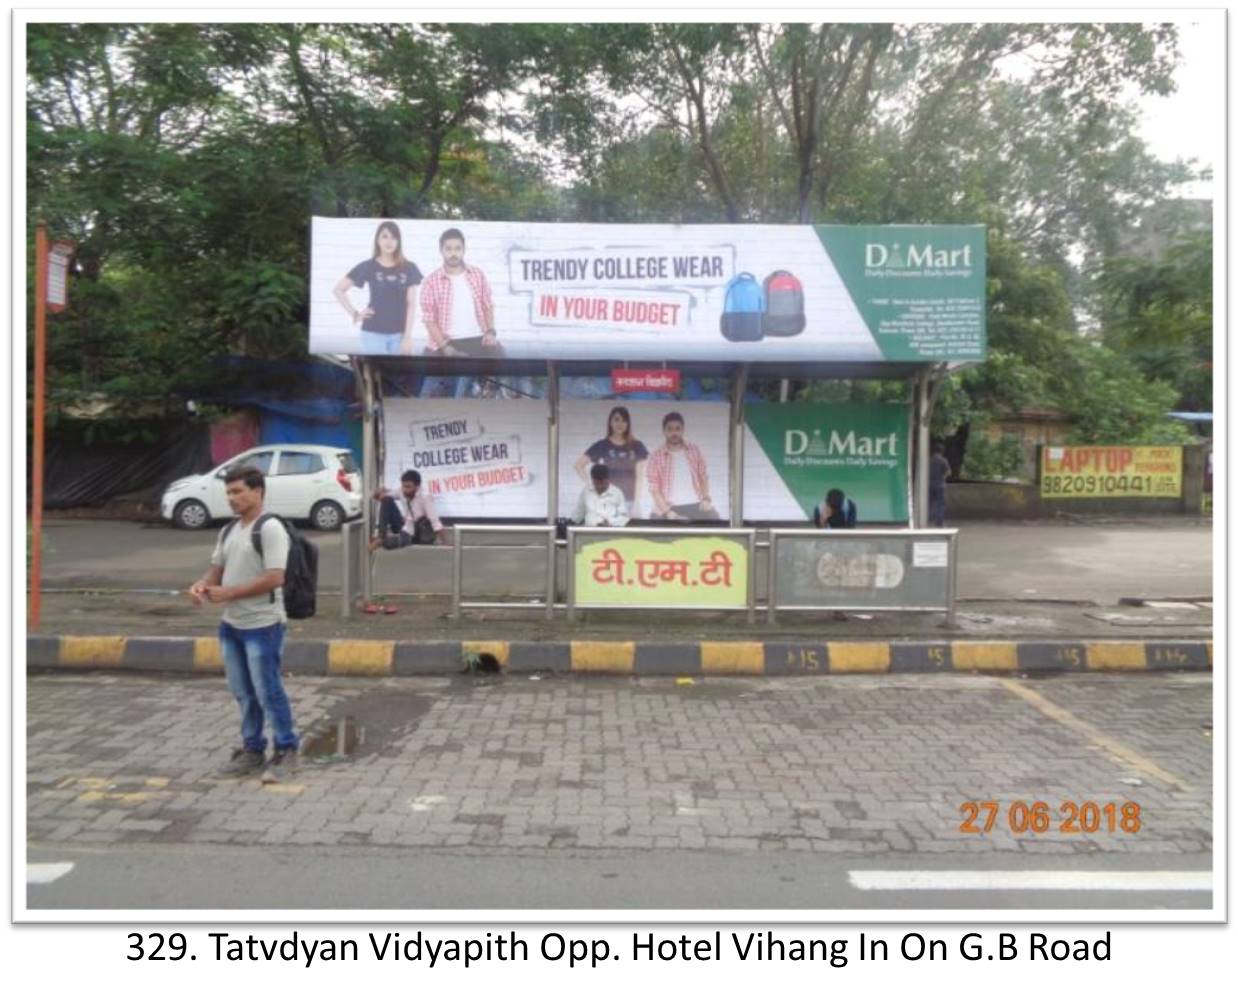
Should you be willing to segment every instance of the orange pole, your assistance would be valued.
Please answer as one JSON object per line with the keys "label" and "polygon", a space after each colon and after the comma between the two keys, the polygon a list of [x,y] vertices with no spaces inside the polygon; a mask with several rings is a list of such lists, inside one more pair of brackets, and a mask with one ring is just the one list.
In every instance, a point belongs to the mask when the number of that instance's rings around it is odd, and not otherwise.
{"label": "orange pole", "polygon": [[45,381],[46,343],[46,307],[48,272],[48,245],[45,225],[40,222],[36,227],[35,366],[34,370],[32,484],[32,517],[29,625],[31,630],[39,628],[41,613],[41,578],[42,558],[41,539],[43,500]]}

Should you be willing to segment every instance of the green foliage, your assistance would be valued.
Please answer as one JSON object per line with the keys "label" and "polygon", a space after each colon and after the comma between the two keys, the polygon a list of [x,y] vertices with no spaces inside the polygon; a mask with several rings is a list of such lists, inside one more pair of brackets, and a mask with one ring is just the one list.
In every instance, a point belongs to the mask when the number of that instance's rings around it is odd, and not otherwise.
{"label": "green foliage", "polygon": [[973,435],[969,437],[962,469],[963,478],[973,480],[998,480],[1021,477],[1024,463],[1023,449],[1017,437],[1005,433],[996,443],[983,435]]}
{"label": "green foliage", "polygon": [[[1164,409],[1211,406],[1211,243],[1188,241],[1158,262],[1115,260],[1121,234],[1192,169],[1155,161],[1138,140],[1126,96],[1171,89],[1176,29],[1159,24],[827,24],[33,24],[27,28],[27,184],[30,213],[79,245],[69,309],[51,323],[49,374],[53,403],[97,392],[132,403],[200,392],[221,353],[294,358],[306,350],[309,214],[613,222],[832,221],[859,223],[984,223],[988,228],[990,360],[944,383],[934,407],[935,434],[1026,407],[1055,406],[1078,418],[1081,438],[1165,435]],[[905,384],[794,384],[793,397],[906,398]],[[1080,341],[1078,315],[1098,323],[1106,351]],[[999,69],[1016,56],[1027,69],[1017,83]]]}

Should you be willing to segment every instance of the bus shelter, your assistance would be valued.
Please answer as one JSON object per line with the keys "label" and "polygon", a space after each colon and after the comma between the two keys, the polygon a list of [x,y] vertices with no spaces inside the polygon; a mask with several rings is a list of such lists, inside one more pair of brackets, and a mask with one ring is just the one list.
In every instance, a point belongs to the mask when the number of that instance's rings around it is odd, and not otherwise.
{"label": "bus shelter", "polygon": [[[617,226],[314,219],[311,350],[350,354],[364,406],[364,482],[398,491],[401,472],[416,468],[444,520],[457,526],[453,596],[456,613],[467,603],[458,585],[469,536],[524,530],[523,542],[546,549],[545,590],[541,608],[717,608],[756,613],[756,546],[764,552],[767,612],[828,608],[952,609],[956,553],[954,534],[926,531],[930,417],[935,391],[947,372],[984,359],[984,230],[973,226]],[[787,402],[753,386],[789,380],[902,380],[909,402]],[[608,464],[633,516],[624,530],[564,529],[594,462]],[[832,486],[841,488],[858,506],[858,530],[806,531],[812,509]],[[372,505],[348,543],[344,601],[370,596],[370,558],[358,536],[370,536]],[[393,273],[409,310],[401,314],[391,307]],[[388,329],[370,328],[378,314]]]}

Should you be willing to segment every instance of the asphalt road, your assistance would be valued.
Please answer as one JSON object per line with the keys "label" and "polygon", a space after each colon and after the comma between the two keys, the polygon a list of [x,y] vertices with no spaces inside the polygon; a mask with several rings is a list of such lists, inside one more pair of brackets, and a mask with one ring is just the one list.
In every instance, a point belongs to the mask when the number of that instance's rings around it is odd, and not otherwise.
{"label": "asphalt road", "polygon": [[[959,597],[963,598],[1088,600],[1112,605],[1121,597],[1207,597],[1212,591],[1212,528],[1201,521],[1165,519],[1152,524],[966,523],[960,525]],[[202,573],[214,542],[215,531],[183,532],[164,525],[51,518],[45,521],[44,588],[163,589],[183,588]],[[451,589],[452,550],[435,546],[377,556],[375,591],[449,594]],[[498,593],[538,595],[542,590],[543,551],[499,549],[469,554],[465,562],[465,590],[480,590],[484,583]],[[308,533],[320,548],[320,588],[339,589],[342,570],[340,534]],[[757,572],[759,596],[765,579],[761,556]]]}
{"label": "asphalt road", "polygon": [[[42,910],[308,909],[425,910],[711,910],[724,919],[727,910],[917,910],[1206,910],[1212,905],[1210,862],[1198,857],[1112,855],[1030,862],[996,854],[964,860],[936,855],[884,860],[802,853],[763,855],[625,853],[610,856],[544,853],[518,855],[468,854],[433,849],[394,854],[379,849],[167,847],[138,846],[88,849],[40,846],[28,850],[38,876],[49,865],[61,873],[52,883],[27,885],[28,906]],[[907,888],[917,873],[938,875],[940,888]],[[882,873],[890,880],[877,889],[869,886]]]}

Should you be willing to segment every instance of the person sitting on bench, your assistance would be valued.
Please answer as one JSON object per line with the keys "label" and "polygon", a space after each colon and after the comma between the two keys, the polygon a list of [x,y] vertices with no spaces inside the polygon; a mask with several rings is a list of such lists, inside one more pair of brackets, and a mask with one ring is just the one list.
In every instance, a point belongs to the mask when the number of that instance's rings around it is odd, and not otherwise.
{"label": "person sitting on bench", "polygon": [[412,545],[434,544],[436,538],[445,544],[449,542],[447,531],[436,514],[432,500],[421,488],[422,477],[417,470],[408,470],[401,475],[401,494],[397,499],[383,486],[375,491],[374,498],[380,502],[378,533],[370,542],[371,552],[381,546],[386,549],[397,549]]}

